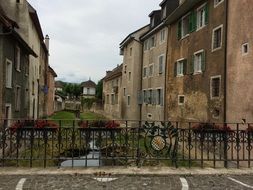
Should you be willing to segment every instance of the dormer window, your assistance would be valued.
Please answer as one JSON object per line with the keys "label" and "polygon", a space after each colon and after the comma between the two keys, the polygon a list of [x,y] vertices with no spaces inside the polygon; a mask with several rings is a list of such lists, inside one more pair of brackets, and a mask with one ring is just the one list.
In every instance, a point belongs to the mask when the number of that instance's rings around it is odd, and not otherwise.
{"label": "dormer window", "polygon": [[162,19],[165,19],[166,17],[166,7],[167,6],[163,7],[162,12]]}

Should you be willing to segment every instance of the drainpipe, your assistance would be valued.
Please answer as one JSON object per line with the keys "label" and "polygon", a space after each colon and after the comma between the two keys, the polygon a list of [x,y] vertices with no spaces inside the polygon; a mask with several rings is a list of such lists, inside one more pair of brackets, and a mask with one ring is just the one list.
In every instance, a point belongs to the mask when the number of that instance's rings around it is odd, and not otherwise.
{"label": "drainpipe", "polygon": [[164,121],[167,121],[168,119],[167,104],[167,84],[168,74],[167,70],[168,66],[167,60],[168,62],[169,43],[169,34],[170,26],[167,26],[167,40],[166,51],[165,66],[165,71],[164,75],[165,73],[164,82],[164,93],[163,91],[164,95],[163,94],[164,102]]}
{"label": "drainpipe", "polygon": [[228,38],[227,32],[228,28],[228,0],[226,0],[225,3],[225,15],[226,13],[225,18],[225,48],[224,52],[225,50],[224,64],[225,62],[224,67],[224,121],[222,122],[226,123],[227,121],[227,48],[228,42],[227,38]]}

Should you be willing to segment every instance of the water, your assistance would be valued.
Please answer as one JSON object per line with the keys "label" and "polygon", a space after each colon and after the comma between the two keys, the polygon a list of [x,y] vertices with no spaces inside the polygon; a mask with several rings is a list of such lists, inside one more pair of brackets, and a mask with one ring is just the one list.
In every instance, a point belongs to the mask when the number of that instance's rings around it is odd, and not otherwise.
{"label": "water", "polygon": [[[79,159],[78,160],[74,158],[73,161],[73,167],[86,167],[84,166],[91,167],[95,167],[103,165],[102,161],[100,160],[101,154],[101,153],[98,147],[96,146],[94,141],[92,141],[89,144],[89,148],[90,146],[91,150],[87,156],[83,156]],[[61,163],[61,167],[72,167],[72,160],[66,160]],[[87,161],[86,163],[86,159],[87,157]],[[87,166],[86,164],[87,162]]]}

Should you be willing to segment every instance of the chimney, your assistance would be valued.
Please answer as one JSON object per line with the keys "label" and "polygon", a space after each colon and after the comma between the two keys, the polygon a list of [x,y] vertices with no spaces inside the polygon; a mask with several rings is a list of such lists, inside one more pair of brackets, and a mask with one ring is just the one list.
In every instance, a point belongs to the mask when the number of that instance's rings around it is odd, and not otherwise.
{"label": "chimney", "polygon": [[49,50],[49,41],[50,39],[48,35],[46,35],[45,38],[45,45],[46,45],[48,52]]}

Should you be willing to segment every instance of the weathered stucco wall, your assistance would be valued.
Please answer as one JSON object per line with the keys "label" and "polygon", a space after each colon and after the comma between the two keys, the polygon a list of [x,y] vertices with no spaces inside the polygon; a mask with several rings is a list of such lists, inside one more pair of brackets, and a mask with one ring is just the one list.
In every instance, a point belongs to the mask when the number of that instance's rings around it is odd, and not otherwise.
{"label": "weathered stucco wall", "polygon": [[[167,27],[163,27],[159,30],[153,35],[151,37],[155,36],[155,47],[145,50],[143,48],[143,64],[141,73],[142,72],[143,73],[144,68],[147,68],[147,75],[149,75],[149,68],[152,64],[153,66],[153,72],[152,76],[147,76],[142,78],[142,91],[151,89],[154,90],[158,89],[162,89],[164,94],[165,90],[165,71],[167,43]],[[157,121],[164,120],[164,101],[165,103],[164,99],[162,105],[150,104],[146,104],[145,101],[142,105],[142,120],[153,120]],[[163,72],[159,74],[159,56],[160,56],[163,55],[164,59]],[[165,34],[165,38],[163,42],[162,43],[160,39],[161,31],[164,30]],[[162,96],[165,97],[164,95]]]}
{"label": "weathered stucco wall", "polygon": [[49,69],[48,72],[47,78],[48,86],[47,101],[47,115],[52,115],[54,112],[54,105],[55,89],[55,83],[54,76],[50,71]]}
{"label": "weathered stucco wall", "polygon": [[[167,70],[168,75],[167,84],[167,103],[168,119],[173,120],[201,121],[218,122],[222,122],[224,115],[223,116],[224,111],[223,107],[224,103],[224,81],[224,43],[225,33],[224,28],[225,20],[224,3],[220,4],[218,7],[214,8],[214,0],[203,1],[195,6],[194,9],[196,9],[207,1],[209,9],[208,23],[205,27],[197,31],[191,33],[183,39],[178,40],[177,33],[178,22],[171,25],[168,43],[169,49],[167,57],[168,57],[167,62],[168,65]],[[194,53],[203,49],[206,53],[206,67],[205,71],[199,74],[188,74],[189,67]],[[216,76],[221,75],[221,88],[220,98],[212,100],[210,96],[210,80],[212,76]],[[222,48],[216,51],[212,52],[212,33],[213,29],[223,24]],[[180,77],[174,77],[174,71],[175,63],[182,58],[187,59],[187,74]],[[179,105],[178,103],[178,95],[185,95],[185,105]],[[212,117],[214,109],[219,109],[220,115],[218,119]]]}
{"label": "weathered stucco wall", "polygon": [[[227,122],[241,122],[242,119],[246,119],[247,122],[253,122],[253,87],[252,83],[253,79],[253,32],[252,24],[253,16],[253,7],[252,0],[243,0],[237,1],[233,0],[229,1],[228,24],[228,38],[227,61]],[[242,54],[242,44],[248,43],[249,50],[247,54]]]}

